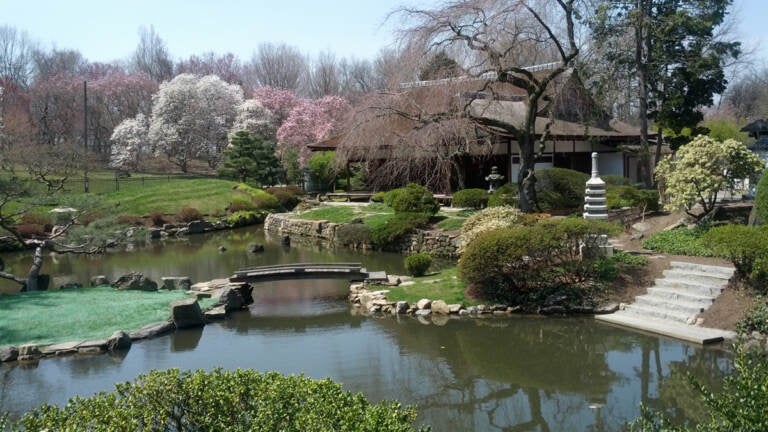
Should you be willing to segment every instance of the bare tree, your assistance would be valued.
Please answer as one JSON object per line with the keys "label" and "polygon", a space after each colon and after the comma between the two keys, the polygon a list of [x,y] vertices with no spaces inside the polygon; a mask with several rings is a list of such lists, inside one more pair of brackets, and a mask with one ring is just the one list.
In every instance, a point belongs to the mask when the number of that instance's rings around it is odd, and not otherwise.
{"label": "bare tree", "polygon": [[173,63],[171,59],[165,43],[155,31],[153,25],[148,28],[142,26],[139,30],[139,42],[132,58],[132,65],[135,71],[144,73],[158,83],[169,80],[173,77]]}
{"label": "bare tree", "polygon": [[250,62],[245,68],[246,74],[251,76],[247,83],[254,87],[259,85],[291,90],[297,90],[300,86],[302,77],[306,69],[306,60],[299,50],[283,43],[279,44],[264,43],[259,45]]}
{"label": "bare tree", "polygon": [[50,51],[35,49],[32,53],[32,58],[35,75],[35,82],[47,80],[56,77],[72,76],[84,73],[87,67],[87,61],[78,50],[62,50],[54,49]]}
{"label": "bare tree", "polygon": [[[434,9],[400,8],[391,15],[403,18],[406,23],[400,33],[405,51],[416,61],[442,50],[463,53],[463,69],[480,84],[475,92],[464,97],[444,101],[442,110],[437,103],[430,109],[416,103],[400,105],[368,105],[369,116],[358,116],[358,123],[350,126],[357,131],[376,124],[371,118],[398,118],[406,122],[398,142],[381,143],[381,147],[399,145],[399,152],[403,155],[413,153],[404,144],[435,139],[438,144],[466,140],[468,144],[479,143],[484,135],[473,130],[493,130],[494,134],[512,137],[519,147],[520,169],[517,181],[521,193],[519,201],[522,211],[531,211],[535,202],[535,182],[534,167],[538,137],[546,138],[547,130],[536,131],[536,117],[548,109],[550,101],[545,97],[550,84],[571,67],[579,51],[574,32],[575,0],[543,0],[539,1],[515,0],[501,2],[490,0],[453,0]],[[525,95],[520,102],[520,115],[508,117],[485,115],[486,111],[499,110],[496,101],[505,86],[520,89]],[[530,68],[530,60],[550,62],[544,67]],[[451,130],[456,132],[455,139],[450,138]],[[382,132],[371,130],[368,136]],[[355,144],[345,139],[350,146]]]}
{"label": "bare tree", "polygon": [[175,69],[175,74],[188,73],[204,76],[207,75],[216,75],[224,81],[231,84],[243,85],[243,68],[237,56],[231,53],[220,55],[213,52],[209,52],[198,55],[192,55],[186,60],[177,62]]}
{"label": "bare tree", "polygon": [[5,25],[0,26],[0,77],[4,77],[21,86],[25,87],[30,84],[32,77],[32,54],[34,47],[26,32],[20,31],[13,27]]}
{"label": "bare tree", "polygon": [[311,97],[318,98],[325,96],[339,94],[341,85],[339,78],[339,68],[335,56],[332,52],[326,51],[320,53],[310,67],[308,77],[308,83],[309,85],[308,92]]}

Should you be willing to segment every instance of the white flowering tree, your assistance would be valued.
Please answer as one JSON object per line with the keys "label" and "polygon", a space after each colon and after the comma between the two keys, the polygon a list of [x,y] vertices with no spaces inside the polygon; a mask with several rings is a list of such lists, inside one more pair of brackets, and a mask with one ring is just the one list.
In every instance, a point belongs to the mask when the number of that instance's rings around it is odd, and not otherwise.
{"label": "white flowering tree", "polygon": [[110,138],[112,143],[109,165],[111,168],[127,170],[138,170],[141,165],[142,156],[149,154],[151,150],[149,139],[149,122],[146,116],[139,114],[136,117],[124,120],[115,128]]}
{"label": "white flowering tree", "polygon": [[158,154],[164,155],[183,172],[187,172],[189,162],[194,159],[205,159],[211,167],[215,167],[221,159],[222,152],[227,145],[227,136],[235,119],[238,105],[243,102],[243,92],[239,86],[228,84],[214,75],[200,77],[192,74],[180,74],[170,81],[161,84],[158,93],[153,96],[153,103],[149,129],[149,138]]}
{"label": "white flowering tree", "polygon": [[270,110],[265,107],[262,103],[255,99],[247,99],[237,106],[236,115],[233,125],[230,131],[230,137],[238,132],[243,131],[247,132],[255,138],[272,141],[275,140],[276,129],[274,116]]}
{"label": "white flowering tree", "polygon": [[742,143],[732,139],[719,141],[703,135],[697,137],[689,143],[680,147],[675,156],[668,156],[661,160],[656,169],[656,178],[663,185],[662,195],[668,200],[665,206],[668,210],[682,210],[699,221],[715,210],[718,191],[733,190],[738,181],[756,177],[763,168],[763,162]]}

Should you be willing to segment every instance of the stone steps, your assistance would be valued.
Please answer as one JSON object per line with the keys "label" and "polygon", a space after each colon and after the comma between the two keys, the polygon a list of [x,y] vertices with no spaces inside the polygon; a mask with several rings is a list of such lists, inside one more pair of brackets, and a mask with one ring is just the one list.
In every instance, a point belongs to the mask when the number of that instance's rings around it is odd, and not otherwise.
{"label": "stone steps", "polygon": [[595,316],[598,320],[661,334],[702,344],[715,342],[734,337],[732,332],[695,326],[696,316],[711,306],[717,296],[721,293],[734,271],[732,267],[715,266],[675,261],[670,263],[670,268],[663,272],[664,277],[656,280],[654,286],[648,288],[647,293],[636,297],[635,301],[614,314]]}

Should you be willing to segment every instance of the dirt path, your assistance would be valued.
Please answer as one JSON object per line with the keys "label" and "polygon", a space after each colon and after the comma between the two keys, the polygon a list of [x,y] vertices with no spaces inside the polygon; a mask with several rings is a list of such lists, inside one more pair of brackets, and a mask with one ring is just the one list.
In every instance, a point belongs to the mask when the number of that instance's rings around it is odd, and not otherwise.
{"label": "dirt path", "polygon": [[[621,249],[642,254],[648,257],[648,265],[638,271],[622,275],[614,284],[611,300],[618,302],[631,302],[635,296],[645,294],[647,288],[653,285],[655,279],[662,277],[663,271],[669,268],[671,261],[679,261],[715,265],[731,266],[730,262],[717,258],[699,257],[659,254],[642,248],[642,238],[633,237],[633,233],[623,233],[615,237],[614,242],[621,245]],[[747,313],[754,303],[752,296],[746,291],[728,286],[709,309],[700,316],[704,319],[704,327],[734,330],[736,323]],[[643,238],[677,223],[682,217],[678,214],[659,214],[645,219],[646,230]]]}

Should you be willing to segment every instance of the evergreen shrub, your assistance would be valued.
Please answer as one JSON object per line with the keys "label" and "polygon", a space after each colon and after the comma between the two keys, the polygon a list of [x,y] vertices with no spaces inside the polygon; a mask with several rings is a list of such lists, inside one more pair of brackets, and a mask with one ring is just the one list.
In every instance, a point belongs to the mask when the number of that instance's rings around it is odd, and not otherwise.
{"label": "evergreen shrub", "polygon": [[578,171],[561,168],[547,168],[536,171],[536,189],[539,206],[545,211],[556,209],[560,210],[580,208],[584,205],[584,197],[586,185],[589,175]]}
{"label": "evergreen shrub", "polygon": [[400,239],[403,236],[410,233],[415,229],[425,226],[429,221],[429,215],[422,213],[395,213],[392,217],[388,218],[385,223],[374,226],[370,228],[370,232],[371,240],[376,244],[382,247],[386,247]]}
{"label": "evergreen shrub", "polygon": [[611,209],[616,209],[626,207],[640,208],[649,211],[657,211],[659,208],[659,196],[657,190],[641,189],[631,185],[622,185],[620,186],[608,186],[606,192],[607,206]]}
{"label": "evergreen shrub", "polygon": [[732,224],[711,228],[702,238],[704,245],[711,249],[715,254],[732,262],[736,270],[735,276],[744,280],[748,280],[752,277],[755,263],[759,259],[768,257],[768,226],[754,227]]}
{"label": "evergreen shrub", "polygon": [[480,209],[486,207],[488,204],[489,196],[486,190],[476,188],[466,189],[460,190],[454,193],[452,199],[452,207]]}
{"label": "evergreen shrub", "polygon": [[303,192],[298,186],[281,186],[279,187],[268,187],[265,191],[276,198],[280,209],[284,211],[291,211],[297,206],[303,193]]}
{"label": "evergreen shrub", "polygon": [[508,206],[515,207],[518,205],[518,189],[516,184],[506,183],[494,191],[488,199],[488,207]]}
{"label": "evergreen shrub", "polygon": [[392,207],[396,213],[422,213],[430,216],[436,214],[439,210],[439,204],[431,192],[421,185],[410,183],[404,188],[396,189],[389,192],[384,202]]}
{"label": "evergreen shrub", "polygon": [[470,216],[463,224],[461,228],[461,246],[462,250],[476,238],[481,233],[502,228],[509,228],[518,225],[518,221],[522,215],[519,209],[508,206],[502,206],[500,207],[489,207],[478,212]]}
{"label": "evergreen shrub", "polygon": [[345,246],[354,247],[356,248],[371,243],[371,231],[369,227],[362,223],[348,223],[339,226],[335,234],[335,241],[339,244]]}
{"label": "evergreen shrub", "polygon": [[[303,376],[284,376],[275,372],[262,373],[252,370],[181,371],[173,369],[164,371],[153,371],[138,377],[135,381],[117,384],[114,392],[102,392],[87,398],[79,397],[71,399],[64,407],[44,405],[27,413],[9,428],[0,421],[0,429],[35,431],[47,430],[66,431],[84,430],[93,431],[175,431],[180,432],[203,431],[292,431],[313,432],[328,431],[403,432],[415,430],[416,412],[414,408],[402,406],[396,402],[369,403],[361,393],[355,394],[342,389],[341,385],[328,379],[317,380]],[[425,427],[417,430],[430,430]]]}
{"label": "evergreen shrub", "polygon": [[404,265],[407,272],[411,275],[417,277],[424,276],[432,263],[432,259],[430,255],[426,253],[414,253],[408,256],[404,260]]}

